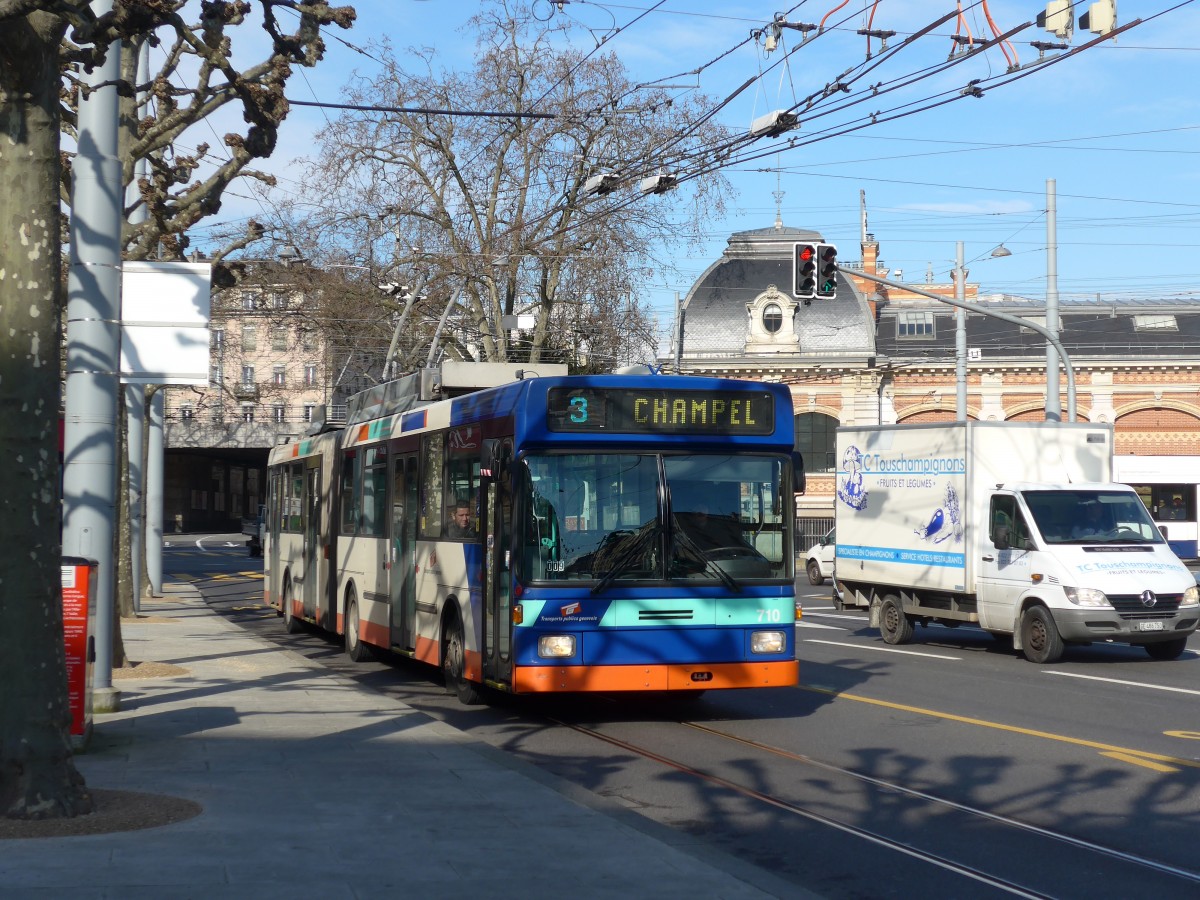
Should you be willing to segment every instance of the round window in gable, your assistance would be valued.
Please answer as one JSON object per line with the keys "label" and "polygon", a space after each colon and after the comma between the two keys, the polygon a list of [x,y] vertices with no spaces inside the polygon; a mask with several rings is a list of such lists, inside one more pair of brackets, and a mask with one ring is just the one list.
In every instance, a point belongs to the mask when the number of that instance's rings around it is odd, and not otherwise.
{"label": "round window in gable", "polygon": [[765,330],[769,333],[773,334],[778,332],[782,326],[783,320],[782,310],[777,304],[771,303],[764,307],[762,314],[762,323]]}

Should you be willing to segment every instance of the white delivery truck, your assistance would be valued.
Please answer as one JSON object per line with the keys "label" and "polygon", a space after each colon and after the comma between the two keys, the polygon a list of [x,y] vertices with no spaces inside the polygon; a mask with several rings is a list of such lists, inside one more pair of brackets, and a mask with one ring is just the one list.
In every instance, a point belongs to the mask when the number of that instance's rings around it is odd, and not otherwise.
{"label": "white delivery truck", "polygon": [[887,643],[902,644],[913,638],[914,625],[975,623],[995,636],[1012,636],[1014,646],[1033,662],[1050,663],[1061,657],[1065,645],[1106,641],[1142,645],[1153,659],[1176,659],[1200,621],[1200,591],[1195,578],[1172,552],[1137,495],[1129,486],[1112,483],[1112,427],[1083,423],[972,422],[837,428],[836,535],[835,577],[847,606],[865,607]]}

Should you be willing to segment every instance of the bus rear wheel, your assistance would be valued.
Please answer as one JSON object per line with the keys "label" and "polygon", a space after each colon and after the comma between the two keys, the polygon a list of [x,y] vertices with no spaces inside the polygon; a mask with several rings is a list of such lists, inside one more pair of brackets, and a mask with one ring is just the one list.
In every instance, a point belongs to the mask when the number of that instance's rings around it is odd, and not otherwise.
{"label": "bus rear wheel", "polygon": [[373,656],[370,646],[361,641],[361,626],[355,591],[351,587],[347,593],[344,631],[346,656],[353,662],[362,662],[370,660]]}
{"label": "bus rear wheel", "polygon": [[478,705],[482,700],[479,686],[468,680],[465,675],[465,639],[460,617],[455,613],[449,613],[446,618],[443,630],[442,655],[442,669],[447,692],[455,694],[463,705]]}
{"label": "bus rear wheel", "polygon": [[293,594],[291,582],[289,578],[285,583],[282,602],[282,612],[285,630],[289,634],[296,634],[303,630],[303,622],[294,616],[292,606]]}

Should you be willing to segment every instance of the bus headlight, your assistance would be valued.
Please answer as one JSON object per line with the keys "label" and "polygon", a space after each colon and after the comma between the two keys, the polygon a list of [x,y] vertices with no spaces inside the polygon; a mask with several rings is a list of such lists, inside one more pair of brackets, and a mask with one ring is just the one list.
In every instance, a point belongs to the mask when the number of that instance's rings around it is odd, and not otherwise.
{"label": "bus headlight", "polygon": [[751,652],[757,654],[776,654],[786,651],[786,639],[783,631],[756,631],[751,634]]}
{"label": "bus headlight", "polygon": [[576,640],[574,635],[565,634],[563,635],[547,635],[539,637],[538,648],[538,656],[544,658],[563,658],[575,656]]}
{"label": "bus headlight", "polygon": [[1195,585],[1186,589],[1182,596],[1180,606],[1184,607],[1200,605],[1200,585]]}
{"label": "bus headlight", "polygon": [[1104,592],[1098,589],[1064,586],[1063,589],[1067,599],[1074,605],[1089,607],[1104,607],[1111,606]]}

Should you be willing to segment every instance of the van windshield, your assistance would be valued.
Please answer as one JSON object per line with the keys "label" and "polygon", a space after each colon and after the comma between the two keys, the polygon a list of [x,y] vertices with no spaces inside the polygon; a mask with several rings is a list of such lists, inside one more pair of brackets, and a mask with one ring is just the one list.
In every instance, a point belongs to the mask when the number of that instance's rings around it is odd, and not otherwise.
{"label": "van windshield", "polygon": [[1039,532],[1047,544],[1113,544],[1122,543],[1159,544],[1165,541],[1136,493],[1125,491],[1068,490],[1025,491],[1023,495]]}

